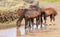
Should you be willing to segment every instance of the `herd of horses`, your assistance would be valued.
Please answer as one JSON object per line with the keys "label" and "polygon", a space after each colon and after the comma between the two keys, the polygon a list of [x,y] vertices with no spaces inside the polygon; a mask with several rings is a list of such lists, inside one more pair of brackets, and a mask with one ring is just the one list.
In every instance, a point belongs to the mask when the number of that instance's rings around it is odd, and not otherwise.
{"label": "herd of horses", "polygon": [[[34,25],[36,25],[37,29],[40,24],[41,28],[43,27],[43,23],[46,28],[47,23],[46,21],[47,21],[47,17],[50,17],[50,22],[51,22],[49,25],[51,25],[52,24],[55,25],[55,23],[53,23],[55,21],[55,17],[57,14],[56,10],[54,8],[40,8],[40,7],[34,5],[30,5],[29,8],[25,8],[24,10],[23,8],[20,8],[18,10],[15,11],[16,13],[13,12],[6,12],[6,11],[4,11],[2,12],[2,11],[0,11],[1,13],[0,13],[0,21],[2,23],[6,22],[6,21],[12,21],[18,18],[16,25],[19,28],[21,26],[21,22],[22,22],[23,18],[25,19],[25,29],[28,28],[28,27],[31,28],[31,27],[34,27]],[[34,19],[36,19],[36,23],[34,23]],[[5,12],[3,13],[3,12]],[[16,14],[17,13],[17,15]]]}
{"label": "herd of horses", "polygon": [[[29,26],[29,28],[34,27],[35,24],[37,24],[36,25],[37,29],[40,24],[42,29],[43,23],[46,28],[47,22],[46,23],[47,17],[50,17],[50,22],[53,22],[55,21],[55,17],[57,14],[56,10],[53,8],[41,8],[37,6],[33,5],[30,5],[28,9],[24,9],[20,8],[17,10],[17,14],[19,17],[17,21],[16,26],[19,28],[21,25],[21,23],[24,17],[25,21],[25,28],[26,30]],[[34,24],[34,20],[36,17],[36,23],[35,23]],[[56,24],[52,23],[54,25]],[[51,25],[51,24],[50,24],[50,25]]]}

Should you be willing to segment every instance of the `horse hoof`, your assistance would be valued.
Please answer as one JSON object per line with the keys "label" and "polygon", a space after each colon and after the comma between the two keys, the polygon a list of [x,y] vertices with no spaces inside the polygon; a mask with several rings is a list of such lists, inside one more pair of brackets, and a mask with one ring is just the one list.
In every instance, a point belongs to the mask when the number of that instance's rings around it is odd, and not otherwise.
{"label": "horse hoof", "polygon": [[44,25],[42,25],[42,29],[46,29],[46,26]]}
{"label": "horse hoof", "polygon": [[41,25],[38,25],[38,29],[42,28],[41,27]]}
{"label": "horse hoof", "polygon": [[33,29],[36,29],[36,25],[35,26],[34,24]]}

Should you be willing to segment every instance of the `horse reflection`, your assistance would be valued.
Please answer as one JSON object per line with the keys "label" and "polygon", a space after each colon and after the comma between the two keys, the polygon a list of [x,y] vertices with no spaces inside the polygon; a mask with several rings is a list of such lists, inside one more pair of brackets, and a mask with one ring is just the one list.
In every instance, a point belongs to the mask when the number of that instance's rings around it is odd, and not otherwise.
{"label": "horse reflection", "polygon": [[20,35],[20,30],[18,28],[16,31],[16,36],[19,37]]}

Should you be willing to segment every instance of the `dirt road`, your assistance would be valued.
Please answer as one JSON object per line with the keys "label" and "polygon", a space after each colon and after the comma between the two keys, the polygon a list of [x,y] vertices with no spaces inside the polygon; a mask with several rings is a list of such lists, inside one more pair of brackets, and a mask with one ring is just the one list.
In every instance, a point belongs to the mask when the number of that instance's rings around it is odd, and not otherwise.
{"label": "dirt road", "polygon": [[[58,13],[58,15],[56,17],[56,22],[55,20],[56,25],[55,26],[51,25],[52,26],[47,26],[47,29],[45,30],[36,30],[35,34],[34,32],[32,32],[27,34],[23,36],[17,36],[20,37],[60,37],[60,5],[54,4],[44,3],[42,2],[39,4],[43,6],[55,8]],[[18,33],[18,35],[20,35],[19,30],[17,31]],[[2,33],[4,32],[6,35],[7,33],[5,32],[4,31],[4,29]],[[11,29],[14,31],[16,29]],[[10,30],[8,30],[8,33],[10,32]],[[1,33],[1,29],[0,32]],[[16,33],[16,32],[15,31],[15,33]],[[0,34],[0,35],[1,35],[2,34]],[[9,34],[9,35],[10,35],[11,34]]]}

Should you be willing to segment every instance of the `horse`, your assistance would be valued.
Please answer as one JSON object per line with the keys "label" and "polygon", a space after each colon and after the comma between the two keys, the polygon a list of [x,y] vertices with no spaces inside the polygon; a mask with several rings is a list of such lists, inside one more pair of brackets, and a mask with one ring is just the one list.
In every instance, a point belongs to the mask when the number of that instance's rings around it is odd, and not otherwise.
{"label": "horse", "polygon": [[[40,12],[40,15],[36,17],[36,23],[37,29],[40,24],[41,24],[41,29],[42,27],[42,21],[43,23],[42,19],[42,15],[46,15],[45,14],[45,13],[42,9],[35,5],[30,5],[30,9],[33,10],[38,11],[36,12]],[[37,16],[37,13],[36,14]],[[44,17],[45,17],[46,16],[44,16]]]}
{"label": "horse", "polygon": [[46,24],[47,17],[50,17],[50,22],[52,22],[48,25],[53,25],[51,24],[55,25],[53,22],[55,21],[55,17],[57,14],[56,10],[53,8],[43,8],[45,9],[41,8],[44,10],[45,14],[44,17],[45,15],[44,20]]}
{"label": "horse", "polygon": [[[23,18],[25,18],[25,28],[27,28],[27,25],[28,25],[28,21],[31,21],[34,26],[34,21],[33,20],[34,20],[34,18],[37,18],[39,16],[39,23],[40,23],[41,17],[40,15],[41,15],[41,10],[37,11],[37,9],[35,8],[35,6],[30,6],[30,8],[29,9],[19,9],[17,10],[17,13],[19,17],[19,19],[17,20],[17,24],[16,25],[17,25],[17,27],[20,27],[21,26],[21,22]],[[31,25],[29,25],[29,28]],[[34,7],[34,8],[33,7]],[[38,22],[37,23],[38,23]],[[20,24],[19,23],[20,23]],[[42,23],[41,24],[42,24]]]}

